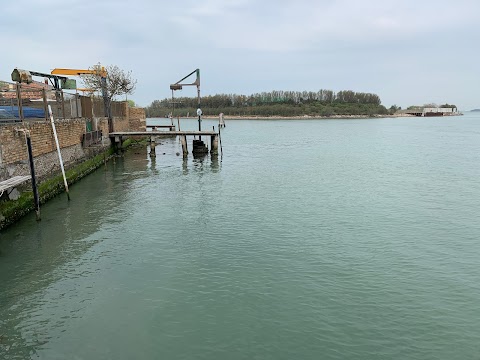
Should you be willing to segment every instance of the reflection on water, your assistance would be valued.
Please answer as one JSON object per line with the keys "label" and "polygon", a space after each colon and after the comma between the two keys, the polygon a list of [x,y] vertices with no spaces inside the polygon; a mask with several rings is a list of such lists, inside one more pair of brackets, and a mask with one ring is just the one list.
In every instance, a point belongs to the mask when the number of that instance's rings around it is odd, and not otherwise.
{"label": "reflection on water", "polygon": [[[133,149],[71,187],[71,202],[61,195],[42,207],[43,220],[37,224],[33,214],[0,234],[0,358],[5,359],[243,359],[247,358],[278,359],[432,359],[475,358],[480,351],[478,306],[480,273],[478,263],[480,252],[478,216],[480,193],[478,160],[480,124],[478,117],[448,119],[407,119],[310,121],[232,121],[222,134],[225,157],[182,158],[180,142],[167,138],[157,145],[157,157],[149,157],[147,148]],[[181,128],[190,126],[186,119]]]}

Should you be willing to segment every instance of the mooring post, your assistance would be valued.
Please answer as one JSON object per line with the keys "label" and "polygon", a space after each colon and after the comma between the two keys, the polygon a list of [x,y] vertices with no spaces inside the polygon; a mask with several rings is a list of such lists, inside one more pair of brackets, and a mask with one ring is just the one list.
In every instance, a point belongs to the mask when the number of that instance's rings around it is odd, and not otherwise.
{"label": "mooring post", "polygon": [[59,160],[62,174],[64,182],[65,190],[67,194],[67,199],[70,200],[70,198],[68,184],[66,177],[64,166],[62,157],[58,138],[57,134],[54,120],[52,112],[51,107],[49,104],[48,107],[51,123],[52,128],[56,145]]}
{"label": "mooring post", "polygon": [[152,136],[150,139],[150,157],[156,157],[155,139],[153,136]]}
{"label": "mooring post", "polygon": [[186,135],[182,135],[183,136],[180,136],[181,143],[182,145],[183,155],[185,158],[188,154],[187,142]]}
{"label": "mooring post", "polygon": [[218,135],[220,147],[221,155],[223,158],[223,151],[221,139],[221,127],[219,127]]}
{"label": "mooring post", "polygon": [[34,166],[34,161],[32,148],[30,134],[27,132],[25,133],[26,137],[26,142],[28,151],[29,161],[31,176],[32,188],[33,192],[35,209],[36,215],[36,220],[39,221],[41,220],[40,213],[40,204],[38,191],[36,182],[36,178]]}
{"label": "mooring post", "polygon": [[211,154],[214,155],[218,155],[218,135],[212,135],[211,138]]}
{"label": "mooring post", "polygon": [[122,147],[123,140],[122,136],[115,136],[114,141],[114,151],[117,155],[121,155],[122,153],[123,148]]}

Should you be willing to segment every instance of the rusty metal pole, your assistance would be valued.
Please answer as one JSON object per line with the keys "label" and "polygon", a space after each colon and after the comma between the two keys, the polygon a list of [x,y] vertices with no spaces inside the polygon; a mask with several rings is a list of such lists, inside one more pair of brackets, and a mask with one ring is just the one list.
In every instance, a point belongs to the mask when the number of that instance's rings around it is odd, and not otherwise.
{"label": "rusty metal pole", "polygon": [[19,118],[23,123],[24,119],[23,108],[22,104],[21,91],[21,84],[17,82],[16,87],[18,111]]}
{"label": "rusty metal pole", "polygon": [[[200,87],[200,70],[198,69],[196,69],[196,77],[197,75],[196,82],[197,87],[198,105],[198,110],[197,110],[199,126],[199,131],[201,131],[201,117],[202,113],[201,108]],[[201,140],[201,134],[199,137],[199,140]]]}
{"label": "rusty metal pole", "polygon": [[48,121],[49,119],[48,110],[48,106],[46,90],[44,87],[42,90],[43,101],[45,116],[45,120]]}
{"label": "rusty metal pole", "polygon": [[31,176],[32,187],[33,193],[34,201],[36,216],[36,220],[39,221],[41,220],[40,213],[40,204],[38,191],[36,181],[36,176],[34,166],[34,160],[32,148],[30,135],[28,131],[26,131],[25,134],[28,153]]}

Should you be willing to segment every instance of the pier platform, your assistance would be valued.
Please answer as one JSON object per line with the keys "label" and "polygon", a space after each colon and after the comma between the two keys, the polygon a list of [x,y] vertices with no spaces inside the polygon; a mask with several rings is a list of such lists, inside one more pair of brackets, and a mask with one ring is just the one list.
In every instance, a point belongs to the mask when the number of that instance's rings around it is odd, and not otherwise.
{"label": "pier platform", "polygon": [[185,157],[188,153],[187,136],[199,137],[199,140],[193,140],[193,154],[199,154],[208,153],[208,148],[201,139],[203,135],[206,139],[210,138],[210,153],[214,155],[218,155],[219,133],[215,131],[124,131],[122,132],[115,132],[109,133],[109,137],[117,144],[120,144],[120,149],[124,137],[133,136],[141,136],[150,137],[150,155],[155,157],[155,138],[164,136],[166,137],[179,136],[181,141],[183,153]]}
{"label": "pier platform", "polygon": [[109,133],[109,137],[115,137],[119,136],[123,137],[128,136],[186,136],[218,136],[218,132],[214,131],[127,131],[123,132],[115,132]]}

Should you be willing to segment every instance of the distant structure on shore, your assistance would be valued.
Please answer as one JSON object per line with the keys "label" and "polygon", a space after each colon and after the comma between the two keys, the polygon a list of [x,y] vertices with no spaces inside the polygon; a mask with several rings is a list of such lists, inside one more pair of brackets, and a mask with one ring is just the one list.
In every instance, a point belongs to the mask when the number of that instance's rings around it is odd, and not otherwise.
{"label": "distant structure on shore", "polygon": [[419,116],[417,117],[449,116],[462,115],[456,107],[417,107],[413,108],[407,109],[400,112],[410,115]]}

